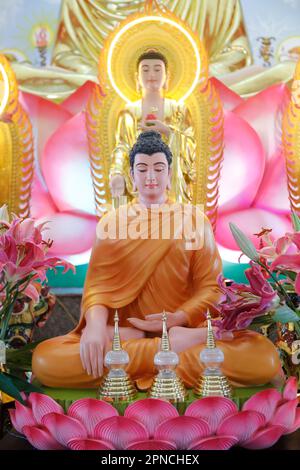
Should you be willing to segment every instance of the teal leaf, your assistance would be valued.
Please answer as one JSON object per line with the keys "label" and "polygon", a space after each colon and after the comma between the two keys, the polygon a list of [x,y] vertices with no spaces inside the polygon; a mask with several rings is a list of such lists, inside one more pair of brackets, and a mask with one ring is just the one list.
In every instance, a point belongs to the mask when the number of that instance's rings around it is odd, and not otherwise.
{"label": "teal leaf", "polygon": [[243,232],[233,223],[229,223],[229,226],[233,236],[237,244],[243,253],[250,259],[254,261],[258,261],[259,260],[259,256],[255,247],[251,240],[249,240]]}
{"label": "teal leaf", "polygon": [[22,398],[18,389],[14,384],[12,380],[8,375],[1,373],[0,374],[0,390],[8,395],[24,404],[24,400]]}
{"label": "teal leaf", "polygon": [[300,321],[300,316],[294,311],[289,307],[286,305],[282,305],[276,309],[273,319],[276,322],[285,323],[292,322],[294,323]]}
{"label": "teal leaf", "polygon": [[300,230],[300,219],[298,215],[296,213],[292,212],[291,215],[293,226],[293,227],[295,231],[295,232],[299,232]]}

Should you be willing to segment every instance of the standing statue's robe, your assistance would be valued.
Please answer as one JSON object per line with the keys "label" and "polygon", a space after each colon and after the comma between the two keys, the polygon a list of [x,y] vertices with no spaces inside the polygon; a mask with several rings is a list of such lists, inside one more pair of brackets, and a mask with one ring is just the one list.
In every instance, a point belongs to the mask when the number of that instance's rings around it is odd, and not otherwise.
{"label": "standing statue's robe", "polygon": [[[106,214],[97,225],[97,237],[91,257],[84,288],[80,321],[75,330],[66,335],[47,340],[37,346],[34,352],[32,366],[34,374],[42,384],[52,387],[79,388],[97,388],[102,379],[87,375],[82,366],[79,351],[80,336],[85,324],[85,315],[89,308],[96,305],[106,305],[109,309],[108,324],[113,325],[114,310],[118,309],[121,327],[133,327],[126,318],[135,317],[143,319],[145,315],[167,311],[184,310],[187,315],[189,328],[202,327],[207,309],[214,315],[216,311],[215,307],[220,298],[217,278],[223,268],[208,219],[193,206],[175,205],[170,213],[171,200],[166,204],[149,209],[143,208],[135,201]],[[246,330],[235,332],[233,340],[217,341],[225,356],[223,371],[234,385],[245,386],[267,383],[280,371],[280,362],[275,346],[262,335]],[[154,355],[159,350],[160,337],[146,337],[141,339],[133,339],[123,342],[123,348],[129,353],[130,361],[127,370],[140,389],[148,388],[157,372],[153,364]],[[193,386],[204,369],[199,360],[199,353],[205,345],[199,344],[180,353],[177,371],[188,388]],[[185,216],[183,239],[181,227],[181,216],[184,211]],[[193,211],[189,234],[187,218]],[[165,235],[170,227],[171,237]],[[124,227],[128,233],[124,237]],[[194,237],[189,235],[194,231]]]}

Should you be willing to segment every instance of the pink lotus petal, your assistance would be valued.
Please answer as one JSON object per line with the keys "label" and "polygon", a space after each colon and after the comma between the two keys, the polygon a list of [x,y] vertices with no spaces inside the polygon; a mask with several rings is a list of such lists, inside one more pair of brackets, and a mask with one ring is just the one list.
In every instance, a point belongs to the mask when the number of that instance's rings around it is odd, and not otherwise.
{"label": "pink lotus petal", "polygon": [[74,438],[69,441],[67,445],[72,450],[78,451],[83,450],[114,450],[113,446],[109,443],[100,440],[94,439],[82,439]]}
{"label": "pink lotus petal", "polygon": [[35,419],[32,411],[31,408],[29,408],[16,401],[15,404],[15,409],[9,410],[10,417],[14,428],[20,433],[23,434],[23,427],[26,426],[33,426],[37,425],[37,423]]}
{"label": "pink lotus petal", "polygon": [[[79,212],[91,215],[94,215],[95,209],[93,186],[91,179],[88,149],[87,134],[85,124],[85,113],[81,112],[67,121],[51,135],[46,144],[43,151],[41,165],[43,175],[50,195],[53,202],[60,212]],[[78,191],[78,182],[80,182],[80,191]]]}
{"label": "pink lotus petal", "polygon": [[249,449],[263,449],[268,448],[274,445],[278,440],[281,436],[283,432],[283,427],[275,425],[271,425],[255,432],[253,436],[248,440],[242,443],[242,447]]}
{"label": "pink lotus petal", "polygon": [[250,439],[253,434],[261,427],[265,425],[265,418],[263,414],[256,411],[242,411],[232,416],[227,417],[219,426],[217,430],[217,435],[227,435],[236,437],[240,443]]}
{"label": "pink lotus petal", "polygon": [[92,248],[95,236],[97,221],[96,217],[89,216],[77,213],[58,212],[48,217],[39,220],[39,222],[49,221],[47,228],[46,237],[55,241],[49,250],[47,254],[62,256],[67,259],[67,256],[82,253]]}
{"label": "pink lotus petal", "polygon": [[231,400],[227,398],[221,397],[206,397],[195,401],[189,405],[185,412],[185,416],[188,416],[205,419],[209,425],[211,434],[215,433],[218,426],[220,422],[224,420],[226,417],[237,413],[238,409],[235,403]]}
{"label": "pink lotus petal", "polygon": [[298,385],[297,378],[294,376],[290,376],[288,379],[284,388],[283,395],[283,399],[286,400],[293,400],[297,398],[297,393]]}
{"label": "pink lotus petal", "polygon": [[236,444],[237,444],[238,440],[239,439],[234,436],[212,436],[205,438],[193,443],[188,449],[191,450],[227,450],[229,449]]}
{"label": "pink lotus petal", "polygon": [[270,422],[270,424],[278,425],[284,427],[284,434],[289,433],[291,428],[292,428],[295,421],[296,415],[296,410],[298,403],[298,399],[294,399],[284,403],[278,407],[273,416]]}
{"label": "pink lotus petal", "polygon": [[210,80],[213,85],[216,89],[221,99],[224,109],[228,110],[232,110],[242,103],[244,102],[243,98],[239,95],[226,86],[226,85],[215,77],[211,77]]}
{"label": "pink lotus petal", "polygon": [[191,444],[193,442],[209,435],[210,433],[210,429],[208,424],[205,420],[193,417],[187,416],[178,416],[180,417],[173,418],[163,422],[157,428],[154,435],[154,439],[160,440],[164,440],[169,441],[175,444],[177,449],[187,449]]}
{"label": "pink lotus petal", "polygon": [[[88,80],[60,104],[60,107],[64,109],[73,114],[73,115],[85,110],[87,106],[92,91],[96,85],[94,82]],[[98,85],[99,89],[101,87]]]}
{"label": "pink lotus petal", "polygon": [[102,421],[96,425],[94,433],[96,439],[99,439],[111,443],[115,449],[125,449],[131,444],[137,441],[147,440],[149,438],[149,434],[145,426],[138,422],[130,418],[122,416],[113,416],[115,417],[108,418]]}
{"label": "pink lotus petal", "polygon": [[51,435],[47,429],[43,427],[31,426],[24,426],[23,431],[26,437],[32,446],[39,450],[61,450],[65,448]]}
{"label": "pink lotus petal", "polygon": [[176,446],[172,443],[167,441],[153,440],[147,440],[143,441],[140,441],[130,445],[125,449],[127,450],[176,450]]}
{"label": "pink lotus petal", "polygon": [[107,418],[114,416],[118,416],[118,411],[111,405],[103,401],[91,398],[85,398],[76,401],[69,407],[67,415],[80,421],[85,427],[88,433],[88,436],[93,436],[96,425],[101,421]]}
{"label": "pink lotus petal", "polygon": [[145,399],[139,400],[133,403],[126,408],[124,415],[126,417],[134,419],[139,422],[145,425],[149,432],[151,438],[153,437],[156,429],[159,424],[165,420],[171,418],[180,416],[178,412],[174,406],[168,402],[160,399],[147,398]]}
{"label": "pink lotus petal", "polygon": [[61,443],[62,445],[67,446],[67,443],[73,438],[83,439],[87,438],[87,432],[85,428],[82,423],[74,418],[72,418],[63,414],[53,412],[48,414],[43,417],[42,422],[43,426],[45,426],[57,441]]}
{"label": "pink lotus petal", "polygon": [[29,397],[29,401],[31,405],[34,416],[38,424],[42,424],[43,417],[49,413],[55,412],[56,413],[64,414],[64,410],[55,400],[48,396],[40,393],[32,392]]}
{"label": "pink lotus petal", "polygon": [[[264,172],[265,164],[265,156],[262,144],[257,134],[254,130],[246,121],[230,111],[225,111],[224,116],[224,159],[222,169],[222,176],[220,180],[219,198],[220,214],[236,211],[250,208],[254,201]],[[231,168],[235,169],[234,173]]]}
{"label": "pink lotus petal", "polygon": [[243,411],[250,410],[258,411],[264,415],[266,419],[266,423],[268,423],[272,417],[276,409],[282,398],[280,393],[274,389],[268,389],[257,393],[245,402],[242,408]]}
{"label": "pink lotus petal", "polygon": [[300,428],[300,408],[297,408],[296,411],[295,419],[293,424],[291,428],[289,429],[289,433],[292,433],[296,431]]}

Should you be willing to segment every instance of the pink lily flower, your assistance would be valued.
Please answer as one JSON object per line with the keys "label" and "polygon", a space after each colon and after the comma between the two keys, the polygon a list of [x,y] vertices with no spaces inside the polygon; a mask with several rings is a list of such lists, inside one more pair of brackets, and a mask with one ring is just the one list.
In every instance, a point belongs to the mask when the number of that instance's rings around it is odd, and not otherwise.
{"label": "pink lily flower", "polygon": [[220,328],[216,336],[220,336],[221,332],[225,330],[243,329],[250,325],[253,319],[264,314],[269,308],[272,302],[277,296],[276,292],[264,277],[259,266],[251,261],[250,266],[245,272],[250,285],[233,283],[230,287],[225,286],[225,281],[220,275],[219,280],[219,285],[224,295],[228,296],[228,300],[219,304],[219,309],[222,319],[213,321],[214,326]]}

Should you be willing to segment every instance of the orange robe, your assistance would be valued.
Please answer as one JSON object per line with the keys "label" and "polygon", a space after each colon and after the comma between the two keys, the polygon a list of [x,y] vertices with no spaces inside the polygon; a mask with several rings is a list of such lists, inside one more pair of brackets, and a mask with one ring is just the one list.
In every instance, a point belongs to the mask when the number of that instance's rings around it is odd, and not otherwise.
{"label": "orange robe", "polygon": [[[118,309],[121,327],[132,326],[126,319],[132,317],[144,318],[148,314],[161,312],[165,310],[171,312],[182,310],[186,312],[190,328],[202,326],[207,308],[214,314],[216,303],[221,299],[216,277],[221,273],[222,265],[209,221],[201,212],[200,216],[195,207],[177,204],[169,214],[170,200],[166,205],[140,211],[141,207],[134,202],[116,211],[111,211],[102,218],[97,227],[97,238],[93,249],[83,292],[81,317],[77,328],[69,334],[45,341],[36,348],[33,355],[33,372],[42,384],[52,387],[79,388],[93,388],[98,386],[101,379],[88,376],[82,367],[79,352],[79,345],[81,332],[85,325],[85,314],[89,308],[95,305],[106,305],[109,309],[109,324],[113,325],[114,309]],[[265,383],[272,379],[279,371],[280,363],[276,349],[270,341],[261,335],[250,331],[238,331],[231,341],[218,341],[219,347],[224,351],[225,359],[223,370],[233,384],[246,386]],[[154,376],[157,372],[153,364],[154,356],[159,347],[160,337],[133,339],[123,342],[123,347],[128,353],[131,361],[126,369],[141,390],[149,387]],[[187,386],[192,387],[203,370],[203,366],[199,361],[199,354],[204,345],[200,344],[184,351],[179,354],[180,363],[177,370]],[[180,238],[181,216],[184,207],[185,216],[192,209],[191,228],[195,238],[188,243],[184,238]],[[120,226],[132,235],[122,238],[118,235]],[[103,239],[103,233],[110,231],[110,237]],[[168,232],[170,226],[171,237],[162,236]],[[114,233],[114,222],[117,229]]]}

